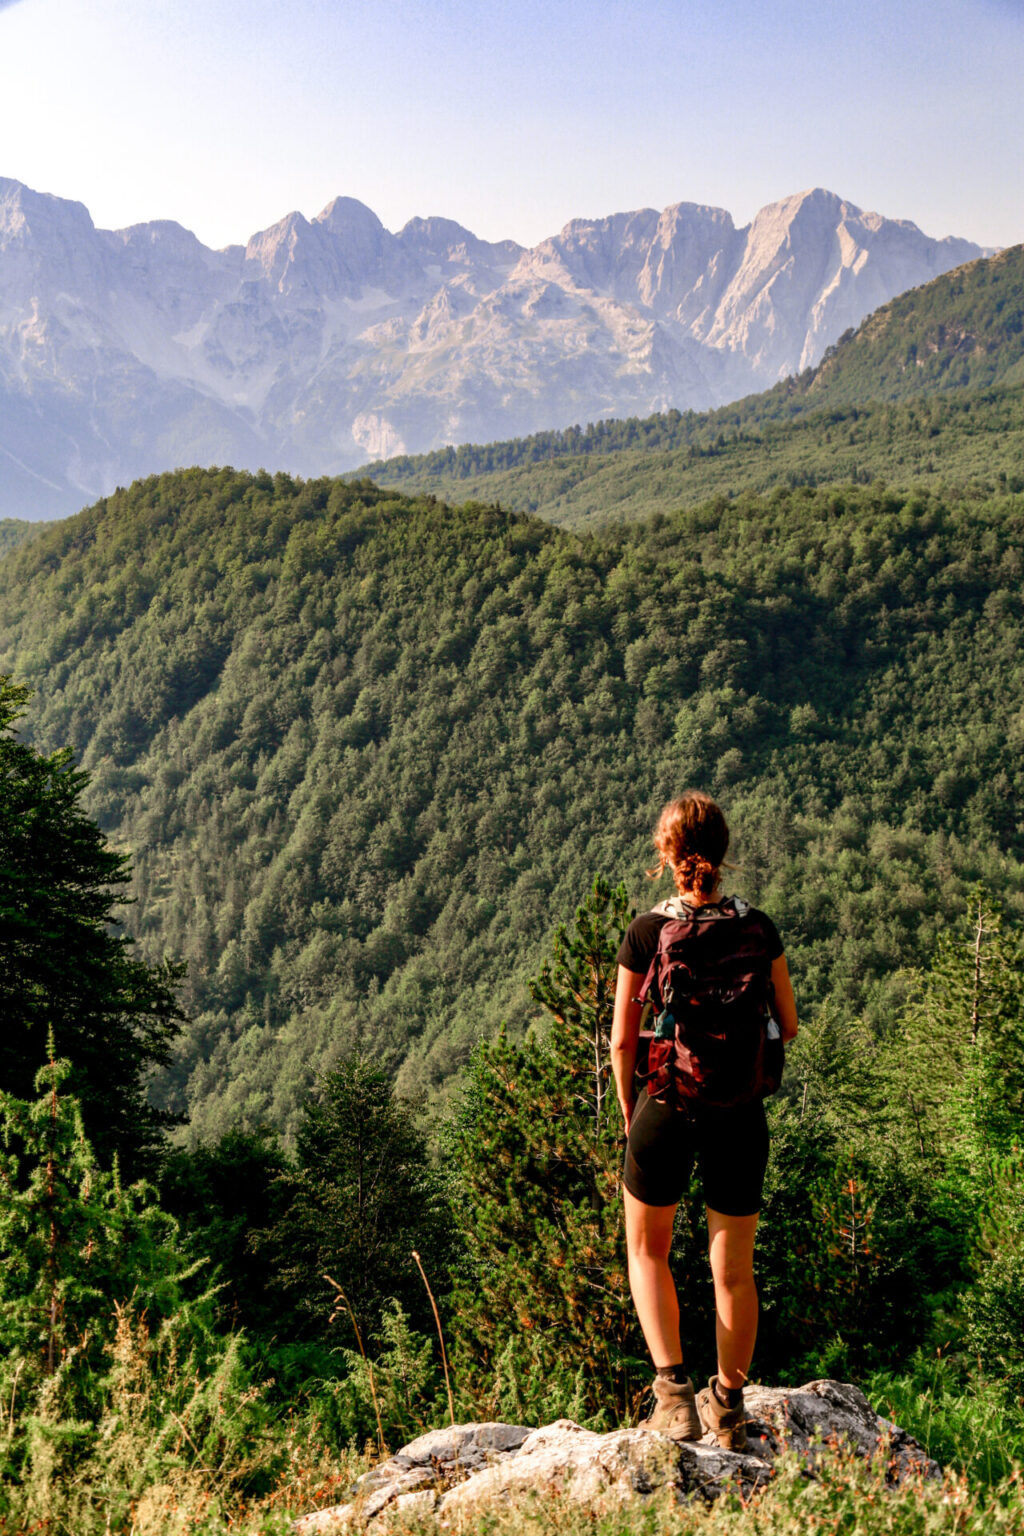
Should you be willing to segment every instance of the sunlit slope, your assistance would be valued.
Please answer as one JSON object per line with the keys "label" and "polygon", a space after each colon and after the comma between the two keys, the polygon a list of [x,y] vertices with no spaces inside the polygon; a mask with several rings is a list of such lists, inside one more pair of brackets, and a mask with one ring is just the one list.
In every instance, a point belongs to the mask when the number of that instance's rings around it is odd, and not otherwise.
{"label": "sunlit slope", "polygon": [[492,499],[565,525],[633,518],[721,495],[788,485],[885,480],[898,486],[978,484],[997,489],[1021,475],[1024,446],[1024,247],[1015,247],[991,259],[974,262],[895,299],[842,339],[817,369],[720,410],[597,423],[587,428],[374,463],[365,470],[381,483],[451,497]]}
{"label": "sunlit slope", "polygon": [[987,389],[997,385],[1024,384],[1024,246],[1015,246],[990,258],[972,262],[908,292],[880,307],[832,349],[812,376],[808,389],[808,401],[844,405],[871,400],[905,400],[948,390]]}
{"label": "sunlit slope", "polygon": [[784,931],[805,1008],[831,994],[842,1014],[864,1007],[883,1020],[899,966],[923,954],[974,878],[1022,908],[1023,674],[1020,639],[1024,496],[943,498],[855,489],[748,496],[593,539],[482,506],[457,508],[339,482],[191,470],[142,482],[46,532],[0,561],[0,664],[36,687],[27,730],[46,749],[69,742],[94,776],[88,799],[114,841],[135,854],[137,905],[125,914],[146,953],[184,955],[195,1022],[164,1092],[206,1136],[240,1117],[288,1124],[310,1076],[356,1046],[396,1063],[403,1088],[435,1090],[501,1018],[520,1029],[532,1012],[525,988],[553,925],[570,913],[596,870],[626,879],[638,902],[654,899],[642,876],[651,818],[671,791],[695,782],[720,793],[739,834],[731,885],[766,903]]}

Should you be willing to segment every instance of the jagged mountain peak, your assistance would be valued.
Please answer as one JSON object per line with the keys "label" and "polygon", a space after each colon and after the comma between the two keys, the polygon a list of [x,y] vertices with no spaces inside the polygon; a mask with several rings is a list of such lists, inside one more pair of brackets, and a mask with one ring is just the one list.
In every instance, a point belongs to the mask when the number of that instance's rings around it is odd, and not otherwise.
{"label": "jagged mountain peak", "polygon": [[159,247],[176,251],[207,252],[207,249],[193,232],[174,220],[154,220],[128,226],[112,232],[112,238],[127,246],[144,246]]}
{"label": "jagged mountain peak", "polygon": [[248,252],[279,245],[284,241],[295,238],[313,227],[301,212],[293,210],[275,223],[252,235],[247,242],[246,248]]}
{"label": "jagged mountain peak", "polygon": [[716,206],[682,201],[668,206],[661,211],[659,222],[659,230],[693,226],[723,228],[731,232],[735,230],[734,218],[728,211]]}
{"label": "jagged mountain peak", "polygon": [[40,193],[13,179],[0,177],[0,235],[24,232],[29,229],[41,235],[59,228],[76,229],[83,234],[91,234],[95,228],[88,210],[83,203],[46,193]]}
{"label": "jagged mountain peak", "polygon": [[589,242],[611,239],[632,241],[649,237],[656,226],[659,218],[659,212],[650,206],[593,218],[575,218],[567,222],[559,233],[546,243],[566,245],[581,241]]}
{"label": "jagged mountain peak", "polygon": [[473,233],[456,221],[435,215],[426,217],[416,216],[410,218],[398,233],[398,238],[403,241],[434,250],[439,250],[466,244],[484,244]]}
{"label": "jagged mountain peak", "polygon": [[313,222],[323,226],[332,234],[350,238],[355,231],[364,234],[371,233],[375,236],[385,233],[384,226],[376,214],[366,205],[357,199],[345,196],[335,196],[316,217]]}
{"label": "jagged mountain peak", "polygon": [[445,265],[452,262],[463,266],[474,259],[490,262],[496,261],[510,265],[523,254],[523,248],[511,240],[496,242],[485,241],[457,222],[440,216],[416,217],[407,221],[396,237],[401,246],[422,262]]}
{"label": "jagged mountain peak", "polygon": [[822,187],[767,204],[744,229],[723,209],[691,201],[573,220],[532,249],[484,241],[450,218],[416,216],[395,234],[360,200],[339,195],[311,220],[295,210],[239,246],[214,253],[173,221],[157,220],[113,233],[95,229],[85,207],[0,180],[0,515],[56,515],[144,473],[191,461],[273,465],[311,475],[355,467],[369,455],[504,438],[601,417],[724,404],[817,361],[830,342],[892,297],[982,253],[966,241],[932,241],[909,223],[868,215]]}
{"label": "jagged mountain peak", "polygon": [[298,212],[292,212],[277,224],[251,238],[246,248],[246,265],[258,267],[273,290],[285,297],[301,296],[303,303],[325,298],[358,298],[365,286],[386,287],[395,275],[393,269],[402,262],[393,236],[389,234],[375,214],[355,199],[337,198],[311,222]]}

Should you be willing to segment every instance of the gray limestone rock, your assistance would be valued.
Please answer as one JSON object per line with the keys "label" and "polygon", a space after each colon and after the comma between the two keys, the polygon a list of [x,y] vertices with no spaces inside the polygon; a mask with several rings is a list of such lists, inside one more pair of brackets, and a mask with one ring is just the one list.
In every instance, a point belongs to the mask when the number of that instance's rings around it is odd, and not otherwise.
{"label": "gray limestone rock", "polygon": [[836,1444],[866,1459],[885,1454],[887,1481],[895,1486],[909,1476],[933,1478],[941,1471],[909,1434],[876,1413],[857,1386],[822,1379],[792,1389],[751,1386],[746,1395],[752,1452],[742,1455],[720,1449],[710,1434],[697,1443],[679,1443],[658,1432],[629,1427],[601,1435],[565,1419],[536,1429],[498,1423],[458,1425],[426,1433],[360,1478],[349,1503],[306,1515],[294,1524],[299,1536],[380,1522],[401,1511],[448,1513],[532,1493],[554,1492],[589,1506],[609,1507],[669,1490],[678,1499],[714,1500],[728,1483],[747,1493],[771,1480],[773,1460],[785,1449],[802,1455],[812,1473],[817,1459]]}

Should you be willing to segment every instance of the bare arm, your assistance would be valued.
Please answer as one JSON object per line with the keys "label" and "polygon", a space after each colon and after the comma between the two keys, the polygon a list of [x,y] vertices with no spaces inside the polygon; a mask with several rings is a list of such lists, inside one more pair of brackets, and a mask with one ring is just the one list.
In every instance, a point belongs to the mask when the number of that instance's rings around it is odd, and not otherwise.
{"label": "bare arm", "polygon": [[623,1113],[627,1135],[634,1101],[634,1072],[637,1054],[639,1029],[642,1007],[635,999],[644,979],[642,974],[634,973],[619,964],[611,1039],[611,1059],[619,1103]]}
{"label": "bare arm", "polygon": [[774,1012],[780,1027],[781,1037],[784,1042],[794,1039],[798,1031],[798,1024],[795,1000],[785,955],[780,955],[772,962],[771,977],[774,990]]}

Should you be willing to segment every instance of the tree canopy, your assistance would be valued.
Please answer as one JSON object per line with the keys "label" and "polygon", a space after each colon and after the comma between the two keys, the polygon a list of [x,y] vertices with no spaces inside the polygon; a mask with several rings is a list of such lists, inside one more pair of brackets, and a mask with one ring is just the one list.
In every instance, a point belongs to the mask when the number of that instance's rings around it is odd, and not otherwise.
{"label": "tree canopy", "polygon": [[175,996],[176,969],[172,964],[149,964],[131,955],[132,938],[116,931],[117,915],[128,899],[121,890],[131,880],[129,855],[114,850],[82,807],[88,774],[74,768],[70,748],[43,755],[18,738],[14,724],[26,709],[30,690],[0,675],[0,1009],[5,1023],[0,1045],[0,1082],[6,1092],[26,1098],[48,1057],[50,1032],[71,1061],[69,1091],[78,1095],[89,1137],[104,1160],[117,1153],[128,1176],[153,1165],[169,1117],[149,1104],[146,1081],[154,1067],[166,1067],[183,1018]]}
{"label": "tree canopy", "polygon": [[91,776],[81,801],[116,847],[133,851],[132,906],[120,909],[147,961],[177,954],[189,964],[182,1005],[193,1019],[160,1082],[161,1105],[191,1114],[193,1135],[211,1141],[239,1123],[293,1129],[311,1080],[359,1048],[393,1050],[400,1092],[437,1092],[499,1022],[531,1017],[528,989],[554,916],[572,909],[596,866],[623,880],[635,905],[657,899],[643,875],[657,810],[686,781],[718,794],[736,834],[734,884],[779,923],[805,1008],[832,997],[841,1015],[886,1019],[902,995],[901,969],[922,960],[978,878],[1002,894],[1009,916],[1021,909],[1021,574],[1024,569],[1024,497],[895,493],[879,487],[784,491],[723,501],[596,537],[582,537],[488,506],[457,508],[339,481],[304,482],[224,471],[188,471],[143,482],[48,532],[0,561],[0,661],[37,689],[25,727],[43,752],[68,745]]}

